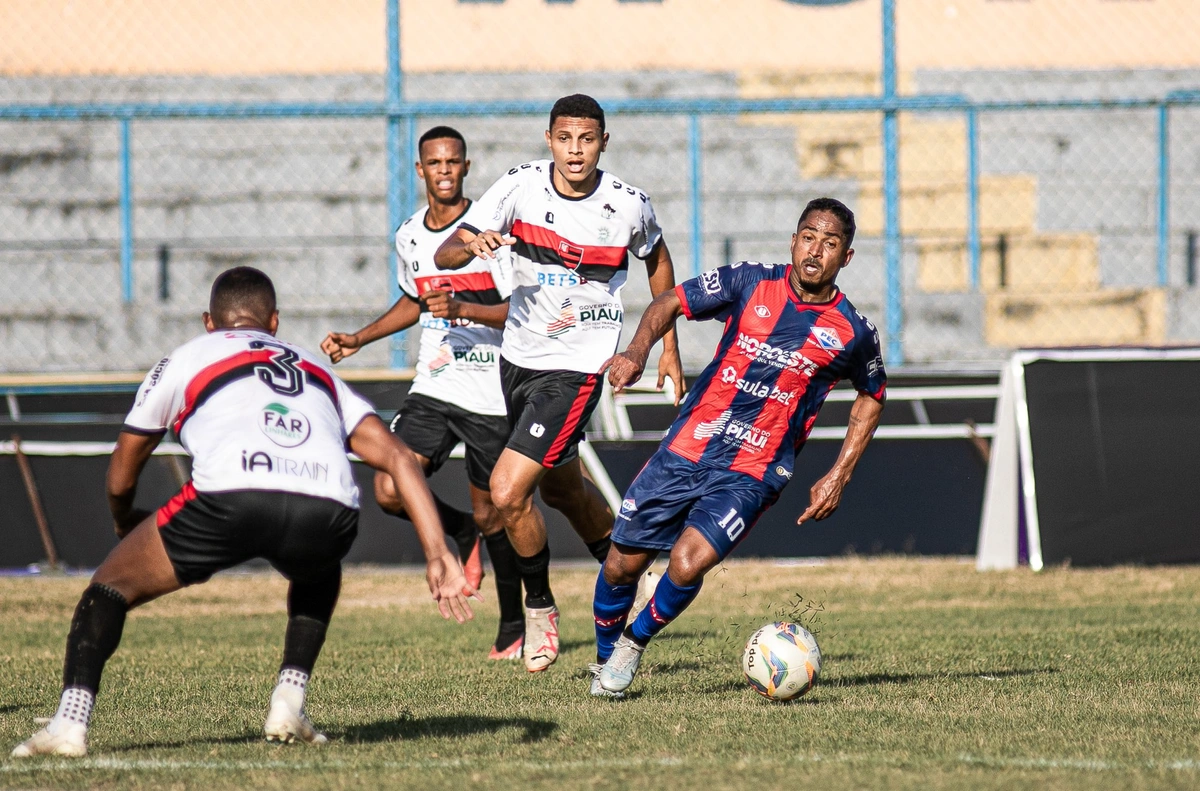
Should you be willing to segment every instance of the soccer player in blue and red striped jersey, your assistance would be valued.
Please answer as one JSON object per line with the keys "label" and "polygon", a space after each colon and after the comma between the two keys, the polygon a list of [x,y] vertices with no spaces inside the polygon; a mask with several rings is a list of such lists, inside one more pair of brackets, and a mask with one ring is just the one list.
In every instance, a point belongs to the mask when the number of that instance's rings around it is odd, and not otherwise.
{"label": "soccer player in blue and red striped jersey", "polygon": [[[612,534],[612,546],[596,584],[594,602],[598,663],[591,666],[591,694],[619,698],[632,682],[647,642],[682,612],[698,595],[704,575],[732,551],[791,479],[795,456],[804,444],[827,394],[839,380],[849,379],[859,393],[852,407],[846,438],[833,468],[812,487],[810,504],[797,523],[832,515],[880,419],[887,384],[876,330],[836,286],[837,275],[853,258],[854,214],[841,202],[823,197],[807,204],[792,238],[790,266],[744,262],[711,270],[658,296],[644,314],[630,346],[608,362],[609,379],[616,392],[639,380],[650,348],[681,314],[691,320],[720,319],[726,326],[715,356],[694,384],[692,392],[658,450],[628,488]],[[640,576],[661,551],[670,551],[670,563],[651,600],[630,625],[626,623]]]}

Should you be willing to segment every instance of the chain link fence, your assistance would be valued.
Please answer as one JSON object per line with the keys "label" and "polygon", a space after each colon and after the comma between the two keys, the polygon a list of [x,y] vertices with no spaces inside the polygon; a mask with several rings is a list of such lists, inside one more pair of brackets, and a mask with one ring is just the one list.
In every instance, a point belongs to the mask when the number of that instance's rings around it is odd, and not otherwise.
{"label": "chain link fence", "polygon": [[[313,348],[329,329],[353,330],[385,309],[393,297],[390,230],[424,198],[411,170],[412,136],[439,122],[464,132],[473,164],[466,193],[476,196],[513,164],[544,156],[545,106],[566,92],[588,92],[609,106],[612,141],[602,164],[652,195],[680,277],[738,259],[785,261],[798,212],[810,198],[828,194],[848,202],[860,218],[856,257],[840,281],[851,300],[883,329],[892,360],[924,368],[993,368],[1015,346],[1200,342],[1196,292],[1200,108],[1199,8],[1187,0],[905,0],[750,0],[745,3],[599,0],[404,0],[397,6],[401,77],[388,84],[388,7],[382,2],[137,3],[130,0],[0,1],[0,250],[0,371],[137,370],[195,333],[213,275],[231,265],[252,264],[273,275],[281,292],[282,335]],[[410,361],[415,338],[367,349],[346,364],[381,367]],[[685,361],[693,370],[706,362],[718,329],[696,325],[684,334]],[[650,298],[644,280],[635,273],[625,293],[631,325]],[[894,72],[881,33],[886,10],[895,13]],[[884,134],[886,114],[898,120],[894,144]],[[897,100],[879,100],[892,80]],[[892,204],[900,224],[886,222]]]}

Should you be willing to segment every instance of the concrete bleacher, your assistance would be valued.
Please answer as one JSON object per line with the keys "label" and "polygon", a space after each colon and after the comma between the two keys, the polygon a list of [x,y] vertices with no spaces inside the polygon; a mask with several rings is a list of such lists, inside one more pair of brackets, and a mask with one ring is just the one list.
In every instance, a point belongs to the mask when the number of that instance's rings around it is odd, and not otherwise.
{"label": "concrete bleacher", "polygon": [[[133,123],[135,267],[135,304],[122,305],[119,264],[118,137],[116,122],[0,122],[0,371],[144,369],[166,349],[195,334],[212,275],[241,262],[262,267],[276,278],[284,311],[283,336],[313,347],[329,329],[353,330],[386,308],[389,298],[384,126],[379,120],[294,120],[146,121]],[[982,242],[980,292],[969,289],[966,246],[966,129],[961,115],[904,116],[900,126],[906,355],[911,362],[995,363],[1014,345],[1178,342],[1200,337],[1196,292],[1185,285],[1183,231],[1200,218],[1200,157],[1188,143],[1200,111],[1178,110],[1173,148],[1170,288],[1157,287],[1154,238],[1156,163],[1154,111],[997,112],[980,115],[980,223]],[[858,253],[840,282],[860,310],[885,327],[880,119],[871,113],[713,118],[703,119],[704,268],[739,259],[783,261],[799,209],[812,197],[829,194],[847,201],[859,215]],[[875,75],[748,75],[690,72],[618,74],[417,75],[406,78],[405,94],[414,99],[552,98],[577,89],[603,97],[864,94],[878,90]],[[29,78],[0,80],[0,102],[375,100],[383,94],[381,77]],[[681,277],[692,271],[688,128],[684,117],[612,117],[612,143],[603,165],[651,193]],[[903,89],[1022,99],[1062,95],[1151,95],[1200,83],[1196,73],[1122,72],[1084,78],[1073,73],[920,72],[903,79]],[[512,164],[544,156],[544,118],[453,118],[470,142],[469,194],[477,194]],[[689,369],[705,364],[720,327],[688,326],[683,346]],[[624,295],[632,319],[650,299],[644,277],[635,270]],[[353,365],[386,366],[387,348],[379,343],[348,361]],[[159,299],[159,266],[165,245],[171,295]],[[1005,251],[1002,282],[998,242],[1003,235]]]}

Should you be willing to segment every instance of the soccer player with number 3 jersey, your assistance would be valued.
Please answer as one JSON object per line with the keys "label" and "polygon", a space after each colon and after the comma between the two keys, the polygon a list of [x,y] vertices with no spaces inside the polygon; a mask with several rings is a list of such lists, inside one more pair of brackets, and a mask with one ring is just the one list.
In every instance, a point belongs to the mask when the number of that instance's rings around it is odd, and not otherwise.
{"label": "soccer player with number 3 jersey", "polygon": [[[491,495],[513,545],[526,593],[524,665],[531,672],[543,671],[558,658],[558,613],[548,579],[549,554],[543,517],[532,501],[536,488],[548,505],[562,512],[599,561],[608,556],[612,515],[601,494],[583,479],[577,447],[602,392],[601,370],[619,343],[623,319],[621,292],[628,278],[629,254],[645,261],[651,293],[657,296],[675,287],[672,263],[647,193],[597,166],[608,141],[603,110],[593,98],[576,94],[556,101],[545,137],[553,158],[521,164],[500,178],[470,210],[454,235],[444,242],[434,258],[440,268],[455,270],[478,258],[489,259],[502,247],[510,247],[513,261],[513,292],[501,350],[501,372],[511,434],[491,478]],[[659,386],[670,376],[678,399],[685,389],[673,327],[663,326]]]}
{"label": "soccer player with number 3 jersey", "polygon": [[[775,501],[792,476],[795,456],[804,444],[827,394],[840,379],[849,379],[859,393],[852,407],[846,438],[833,468],[812,487],[810,504],[797,523],[832,515],[879,421],[887,384],[877,332],[836,287],[837,276],[853,257],[854,217],[848,207],[827,197],[808,203],[791,240],[791,266],[740,263],[711,270],[657,297],[644,314],[630,346],[608,362],[609,379],[616,392],[638,380],[645,366],[649,348],[682,315],[691,320],[721,319],[726,327],[714,358],[694,383],[694,390],[658,449],[629,487],[616,520],[610,553],[597,580],[593,602],[598,662],[591,666],[590,693],[602,697],[622,697],[632,682],[648,641],[680,614],[698,595],[705,573],[726,557]],[[670,553],[669,565],[648,605],[627,625],[639,577],[662,550]]]}

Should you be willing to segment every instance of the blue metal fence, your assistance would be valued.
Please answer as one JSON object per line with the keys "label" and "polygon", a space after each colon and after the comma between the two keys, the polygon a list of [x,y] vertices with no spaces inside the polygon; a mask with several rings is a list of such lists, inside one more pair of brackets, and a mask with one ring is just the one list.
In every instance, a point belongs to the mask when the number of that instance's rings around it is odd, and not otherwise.
{"label": "blue metal fence", "polygon": [[[979,120],[983,114],[1017,110],[1147,109],[1157,111],[1156,257],[1158,286],[1169,284],[1170,200],[1170,123],[1172,106],[1200,106],[1200,92],[1173,92],[1159,98],[1029,101],[980,101],[961,95],[902,95],[897,92],[894,10],[896,0],[882,0],[882,92],[879,96],[755,99],[601,99],[609,114],[683,116],[688,120],[691,274],[698,274],[703,265],[703,156],[701,121],[703,117],[787,113],[878,113],[882,115],[883,167],[884,310],[889,362],[896,365],[904,362],[904,284],[902,261],[899,118],[902,113],[953,113],[962,115],[966,125],[967,273],[971,291],[981,288]],[[1,120],[46,121],[116,120],[119,132],[119,196],[121,288],[124,302],[134,301],[134,254],[133,199],[136,183],[130,140],[137,123],[155,119],[376,118],[386,122],[387,177],[387,230],[394,229],[413,209],[418,196],[414,173],[416,120],[421,117],[507,116],[546,115],[552,103],[545,101],[500,100],[483,102],[407,101],[404,96],[399,33],[400,18],[398,2],[385,2],[387,27],[386,100],[378,102],[266,103],[204,103],[34,104],[0,106]],[[388,272],[390,296],[398,298],[394,252]],[[406,364],[401,346],[394,342],[390,357],[393,367]]]}

